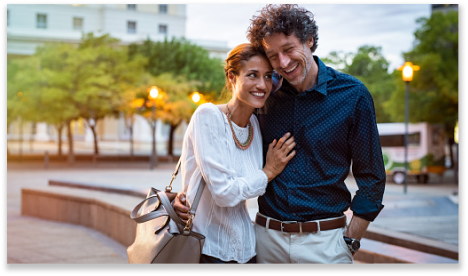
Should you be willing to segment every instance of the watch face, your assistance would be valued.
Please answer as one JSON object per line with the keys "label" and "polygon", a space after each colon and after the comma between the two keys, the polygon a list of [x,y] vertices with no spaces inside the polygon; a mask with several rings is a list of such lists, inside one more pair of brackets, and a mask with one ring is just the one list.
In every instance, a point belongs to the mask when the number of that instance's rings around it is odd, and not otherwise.
{"label": "watch face", "polygon": [[357,240],[353,240],[351,244],[353,250],[358,250],[360,247],[360,242]]}
{"label": "watch face", "polygon": [[359,241],[356,240],[355,239],[351,245],[353,248],[353,250],[358,250],[360,246]]}

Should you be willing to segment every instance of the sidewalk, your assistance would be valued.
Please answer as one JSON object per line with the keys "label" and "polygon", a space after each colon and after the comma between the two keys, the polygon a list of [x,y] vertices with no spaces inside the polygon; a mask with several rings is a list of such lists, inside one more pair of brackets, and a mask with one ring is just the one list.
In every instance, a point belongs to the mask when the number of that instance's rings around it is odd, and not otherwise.
{"label": "sidewalk", "polygon": [[[17,164],[8,164],[7,179],[7,263],[98,263],[127,263],[126,248],[99,232],[82,226],[53,222],[20,215],[21,211],[21,188],[47,187],[49,180],[62,180],[145,192],[151,186],[162,190],[170,182],[171,174],[175,164],[160,164],[155,170],[149,170],[147,163],[125,164],[99,164],[94,168],[89,165],[83,165],[72,167],[51,165],[46,171],[41,164]],[[425,185],[413,183],[408,184],[407,194],[403,194],[403,186],[387,182],[384,203],[385,207],[379,216],[371,225],[382,228],[431,239],[453,245],[458,245],[458,185],[453,183],[448,173],[445,183],[440,183],[437,177],[430,180],[429,184]],[[354,179],[350,177],[345,181],[353,195],[357,188]],[[248,204],[250,215],[256,214],[257,206],[256,200],[250,200]],[[173,184],[173,191],[181,191],[181,181],[178,177]]]}

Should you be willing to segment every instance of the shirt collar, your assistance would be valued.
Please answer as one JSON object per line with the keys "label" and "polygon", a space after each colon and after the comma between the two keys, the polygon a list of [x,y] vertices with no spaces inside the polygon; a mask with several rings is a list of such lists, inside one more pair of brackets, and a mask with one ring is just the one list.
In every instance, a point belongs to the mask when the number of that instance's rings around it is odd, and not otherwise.
{"label": "shirt collar", "polygon": [[330,77],[326,66],[320,59],[319,57],[314,55],[313,57],[315,61],[318,65],[318,77],[317,84],[309,90],[306,90],[307,92],[315,90],[320,93],[326,96],[327,94],[327,84]]}
{"label": "shirt collar", "polygon": [[[314,55],[313,57],[315,62],[318,64],[318,79],[317,84],[310,89],[303,91],[306,92],[311,92],[316,91],[326,96],[327,94],[327,83],[331,76],[329,76],[327,68],[325,64],[321,61],[319,57]],[[288,90],[297,94],[297,90],[290,85],[284,78],[283,80],[283,85],[281,90]]]}

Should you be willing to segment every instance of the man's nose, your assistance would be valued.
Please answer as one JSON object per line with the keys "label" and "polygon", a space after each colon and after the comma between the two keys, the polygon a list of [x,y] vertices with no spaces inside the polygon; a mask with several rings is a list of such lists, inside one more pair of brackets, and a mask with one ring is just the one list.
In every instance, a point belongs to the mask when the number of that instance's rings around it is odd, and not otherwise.
{"label": "man's nose", "polygon": [[279,56],[280,64],[281,68],[287,68],[288,64],[289,66],[290,59],[287,54],[280,53]]}

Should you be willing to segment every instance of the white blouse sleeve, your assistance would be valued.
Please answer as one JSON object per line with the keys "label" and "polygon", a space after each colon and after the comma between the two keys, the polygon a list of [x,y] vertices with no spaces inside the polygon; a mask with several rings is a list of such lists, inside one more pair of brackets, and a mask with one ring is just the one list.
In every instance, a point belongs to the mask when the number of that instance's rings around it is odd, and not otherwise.
{"label": "white blouse sleeve", "polygon": [[240,177],[237,176],[232,166],[232,161],[233,156],[229,156],[228,139],[233,139],[225,129],[223,114],[213,105],[204,105],[199,107],[192,117],[193,123],[192,139],[194,150],[195,160],[203,176],[216,204],[221,207],[230,207],[235,206],[244,200],[262,195],[265,193],[267,182],[267,177],[264,172],[260,169],[254,173]]}

